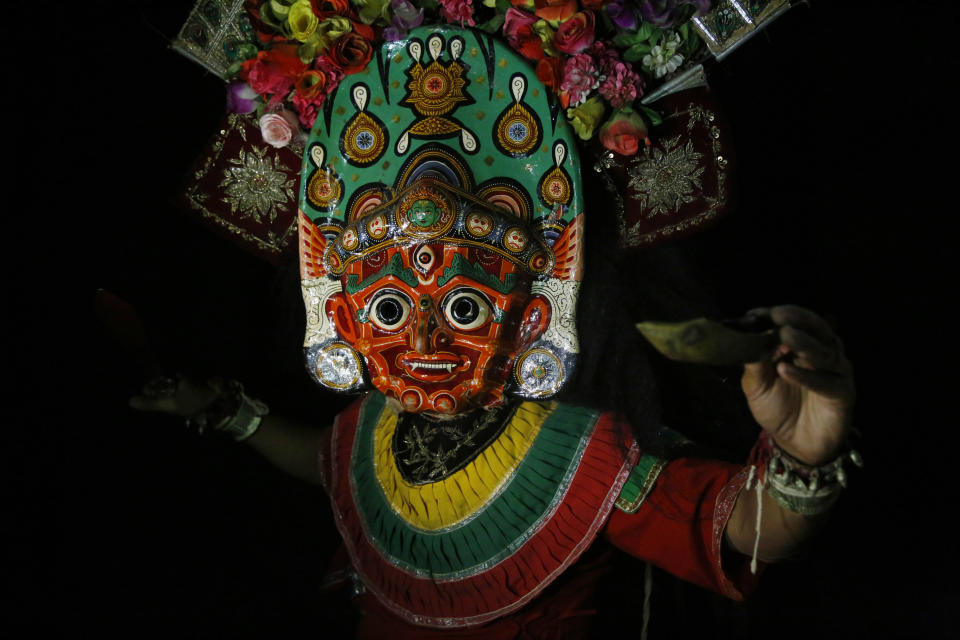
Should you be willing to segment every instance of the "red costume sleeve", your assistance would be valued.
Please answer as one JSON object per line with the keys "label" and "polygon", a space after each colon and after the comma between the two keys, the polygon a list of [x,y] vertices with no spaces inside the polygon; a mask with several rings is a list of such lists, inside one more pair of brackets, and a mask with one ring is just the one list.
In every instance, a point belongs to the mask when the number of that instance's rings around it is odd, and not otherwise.
{"label": "red costume sleeve", "polygon": [[678,577],[740,601],[754,588],[757,577],[750,572],[749,559],[735,552],[723,553],[725,528],[739,493],[747,482],[748,468],[715,461],[688,459],[678,459],[668,464],[661,472],[654,487],[636,512],[631,514],[615,509],[607,522],[605,535],[612,544],[631,555],[665,570]]}

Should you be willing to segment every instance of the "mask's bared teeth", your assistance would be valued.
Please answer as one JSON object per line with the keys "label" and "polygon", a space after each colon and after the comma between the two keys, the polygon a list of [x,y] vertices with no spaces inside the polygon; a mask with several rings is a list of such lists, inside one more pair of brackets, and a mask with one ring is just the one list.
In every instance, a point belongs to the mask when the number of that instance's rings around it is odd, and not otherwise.
{"label": "mask's bared teeth", "polygon": [[411,370],[415,370],[419,367],[419,363],[415,362],[411,362],[410,364]]}
{"label": "mask's bared teeth", "polygon": [[444,367],[448,373],[451,372],[452,372],[453,368],[454,365],[452,363],[448,363],[444,365]]}

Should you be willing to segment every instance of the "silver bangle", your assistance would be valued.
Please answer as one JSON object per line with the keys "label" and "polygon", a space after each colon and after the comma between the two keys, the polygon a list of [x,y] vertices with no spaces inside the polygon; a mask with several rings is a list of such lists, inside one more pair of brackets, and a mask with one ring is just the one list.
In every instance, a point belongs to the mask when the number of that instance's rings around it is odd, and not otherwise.
{"label": "silver bangle", "polygon": [[187,419],[188,426],[196,424],[201,434],[206,428],[230,435],[236,441],[246,440],[258,430],[264,416],[269,415],[269,408],[264,402],[246,395],[242,384],[235,380],[224,381],[220,379],[212,379],[207,384],[219,394],[212,404],[197,414]]}
{"label": "silver bangle", "polygon": [[243,441],[252,436],[258,429],[264,417],[270,412],[266,404],[259,400],[252,398],[241,392],[240,397],[240,405],[236,414],[213,429],[230,435],[235,441]]}
{"label": "silver bangle", "polygon": [[825,512],[836,502],[842,491],[847,485],[847,473],[844,466],[850,461],[858,467],[863,467],[863,460],[858,452],[851,449],[831,462],[817,466],[809,465],[797,460],[773,444],[770,458],[767,464],[765,478],[765,490],[783,508],[802,515],[814,515]]}

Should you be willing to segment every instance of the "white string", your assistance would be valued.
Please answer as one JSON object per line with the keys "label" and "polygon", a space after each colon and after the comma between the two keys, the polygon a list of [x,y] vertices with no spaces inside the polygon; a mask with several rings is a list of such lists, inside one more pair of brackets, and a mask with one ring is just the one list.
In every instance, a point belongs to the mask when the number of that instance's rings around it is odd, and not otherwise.
{"label": "white string", "polygon": [[[763,480],[758,480],[756,484],[756,513],[755,538],[750,567],[751,573],[755,575],[757,572],[758,550],[760,538],[762,521],[763,487]],[[756,466],[751,466],[750,477],[752,478],[756,470]],[[750,479],[747,480],[749,485]]]}
{"label": "white string", "polygon": [[650,618],[650,602],[652,591],[652,578],[653,574],[652,565],[648,563],[645,565],[644,586],[643,617],[640,640],[647,640],[648,629],[648,625]]}

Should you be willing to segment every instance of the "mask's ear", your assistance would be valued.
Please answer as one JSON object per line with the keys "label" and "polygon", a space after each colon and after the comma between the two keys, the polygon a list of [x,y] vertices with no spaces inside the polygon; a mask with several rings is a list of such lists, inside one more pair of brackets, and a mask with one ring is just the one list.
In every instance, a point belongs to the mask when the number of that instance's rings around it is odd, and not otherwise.
{"label": "mask's ear", "polygon": [[341,292],[333,294],[327,298],[325,305],[325,311],[328,318],[335,328],[337,333],[341,338],[352,346],[356,344],[358,333],[355,319],[352,314],[345,295]]}
{"label": "mask's ear", "polygon": [[363,389],[367,386],[362,358],[352,347],[357,335],[355,320],[351,314],[339,280],[330,276],[324,261],[324,254],[329,240],[301,210],[299,217],[299,256],[301,283],[306,312],[306,333],[304,341],[304,351],[308,372],[317,383],[331,390],[345,392],[355,392]]}
{"label": "mask's ear", "polygon": [[522,352],[537,340],[546,330],[549,326],[552,313],[552,309],[548,300],[543,295],[533,295],[528,302],[521,319],[518,337],[517,350]]}

